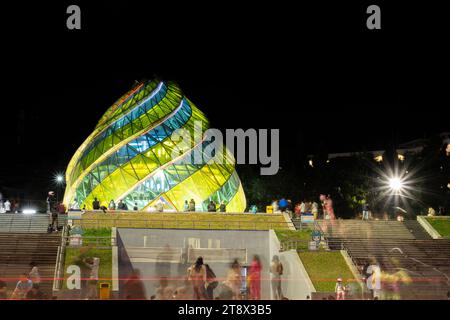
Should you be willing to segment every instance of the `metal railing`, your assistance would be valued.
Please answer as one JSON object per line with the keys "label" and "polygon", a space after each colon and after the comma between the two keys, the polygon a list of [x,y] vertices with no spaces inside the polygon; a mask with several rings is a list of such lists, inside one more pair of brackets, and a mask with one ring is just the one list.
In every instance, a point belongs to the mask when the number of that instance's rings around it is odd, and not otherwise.
{"label": "metal railing", "polygon": [[[304,240],[294,239],[292,240],[288,239],[280,242],[281,248],[283,251],[290,250],[304,251],[308,251],[310,250],[309,246],[312,241],[313,240]],[[342,246],[336,246],[330,245],[330,243],[334,243],[333,239],[332,241],[323,239],[320,241],[316,242],[317,244],[317,251],[320,250],[332,251],[345,250]]]}
{"label": "metal railing", "polygon": [[66,225],[64,225],[63,228],[61,236],[61,241],[59,247],[58,245],[57,261],[56,259],[55,273],[53,285],[53,291],[58,291],[61,287],[61,281],[62,275],[65,259],[65,255],[66,243],[65,238],[67,237],[68,233],[68,229]]}
{"label": "metal railing", "polygon": [[72,248],[73,247],[91,247],[100,249],[101,248],[111,248],[111,247],[116,245],[115,241],[116,240],[110,237],[112,236],[81,236],[82,241],[79,245],[75,245],[71,244],[71,239],[73,239],[74,235],[67,235],[63,237],[63,240],[66,247]]}

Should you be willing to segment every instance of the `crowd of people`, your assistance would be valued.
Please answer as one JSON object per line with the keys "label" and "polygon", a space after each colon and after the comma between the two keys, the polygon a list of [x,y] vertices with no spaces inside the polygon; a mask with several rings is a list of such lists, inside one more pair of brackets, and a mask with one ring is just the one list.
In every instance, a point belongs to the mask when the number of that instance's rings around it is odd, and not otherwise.
{"label": "crowd of people", "polygon": [[[116,211],[129,211],[129,206],[124,200],[120,200],[116,203],[112,198],[107,207],[101,204],[97,197],[93,199],[92,206],[92,210],[102,210],[105,214],[108,210],[109,212]],[[207,204],[207,212],[226,212],[227,205],[226,201],[221,201],[220,204],[216,203],[213,199]],[[183,212],[196,212],[196,203],[194,199],[189,199],[191,201],[185,200],[183,208]],[[152,209],[156,212],[164,212],[164,206],[167,204],[160,198],[155,203]],[[86,211],[86,206],[84,205],[82,209],[80,207],[76,198],[75,198],[69,208],[70,211]],[[137,202],[135,202],[132,209],[134,211],[138,211],[140,210]]]}
{"label": "crowd of people", "polygon": [[[261,285],[263,270],[263,266],[258,255],[254,255],[250,265],[244,266],[235,258],[230,264],[223,278],[219,278],[209,264],[204,261],[203,257],[198,257],[193,265],[188,267],[184,276],[180,279],[176,280],[172,279],[172,285],[166,276],[159,277],[159,285],[156,289],[154,294],[149,298],[152,300],[240,300],[244,299],[255,300],[261,300]],[[123,299],[146,299],[145,291],[145,287],[141,279],[139,270],[133,270],[130,276],[125,282],[121,294]],[[278,256],[274,256],[268,270],[271,276],[271,286],[274,299],[287,299],[282,295],[281,284],[281,279],[283,272],[283,266]]]}
{"label": "crowd of people", "polygon": [[32,300],[39,299],[48,299],[47,295],[42,292],[40,288],[41,278],[37,264],[35,262],[31,262],[30,265],[31,270],[27,273],[22,273],[19,277],[17,282],[10,296],[8,296],[7,285],[3,280],[0,280],[0,299],[8,299],[8,298],[16,300],[28,299]]}
{"label": "crowd of people", "polygon": [[9,199],[4,199],[6,200],[0,199],[0,214],[3,213],[17,213],[20,211],[21,205],[20,200],[15,200],[9,201]]}
{"label": "crowd of people", "polygon": [[333,202],[330,195],[323,195],[323,194],[319,196],[320,204],[312,199],[305,199],[301,202],[297,203],[293,207],[292,201],[288,199],[282,198],[279,200],[273,200],[271,205],[273,213],[288,213],[291,218],[295,218],[299,219],[303,215],[309,215],[314,217],[315,220],[320,218],[333,220],[336,218],[334,212],[333,206]]}

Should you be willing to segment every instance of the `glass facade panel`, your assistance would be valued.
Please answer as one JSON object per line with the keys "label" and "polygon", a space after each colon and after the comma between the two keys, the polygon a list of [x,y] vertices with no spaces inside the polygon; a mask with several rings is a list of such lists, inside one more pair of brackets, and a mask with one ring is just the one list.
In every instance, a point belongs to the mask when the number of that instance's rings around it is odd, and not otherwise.
{"label": "glass facade panel", "polygon": [[[194,141],[194,123],[201,120],[203,130],[208,129],[208,120],[194,104],[184,97],[176,84],[152,81],[138,85],[122,97],[105,113],[94,131],[76,152],[68,167],[66,176],[67,186],[64,201],[67,206],[76,198],[80,206],[90,210],[95,198],[99,199],[102,205],[107,206],[110,200],[124,200],[130,209],[137,203],[138,209],[146,209],[162,196],[176,210],[182,211],[185,200],[195,199],[198,210],[206,210],[207,203],[212,200],[218,203],[226,201],[228,211],[243,212],[246,205],[245,196],[235,168],[234,157],[226,150],[225,155],[226,163],[214,163],[210,155],[203,152],[204,148],[212,142],[205,135],[202,141]],[[172,140],[172,134],[183,127],[190,135],[192,146],[188,149],[176,153],[178,140]],[[194,163],[194,153],[201,156],[200,163]]]}

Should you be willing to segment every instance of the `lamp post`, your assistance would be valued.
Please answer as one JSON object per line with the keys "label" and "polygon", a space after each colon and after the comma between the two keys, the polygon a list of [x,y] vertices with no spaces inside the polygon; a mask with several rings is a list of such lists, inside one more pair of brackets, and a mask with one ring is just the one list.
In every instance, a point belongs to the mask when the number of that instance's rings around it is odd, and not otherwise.
{"label": "lamp post", "polygon": [[61,174],[57,174],[54,179],[55,179],[56,185],[57,186],[56,191],[56,198],[58,204],[59,202],[59,189],[64,183],[64,176]]}

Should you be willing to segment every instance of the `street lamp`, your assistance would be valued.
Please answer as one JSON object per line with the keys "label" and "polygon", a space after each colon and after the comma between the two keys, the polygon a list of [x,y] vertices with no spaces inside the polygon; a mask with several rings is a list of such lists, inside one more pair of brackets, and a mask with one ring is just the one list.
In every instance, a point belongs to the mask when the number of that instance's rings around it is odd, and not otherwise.
{"label": "street lamp", "polygon": [[63,174],[58,173],[58,174],[55,175],[54,180],[56,184],[57,188],[56,189],[57,193],[56,198],[57,202],[59,202],[59,188],[63,185],[65,180]]}

